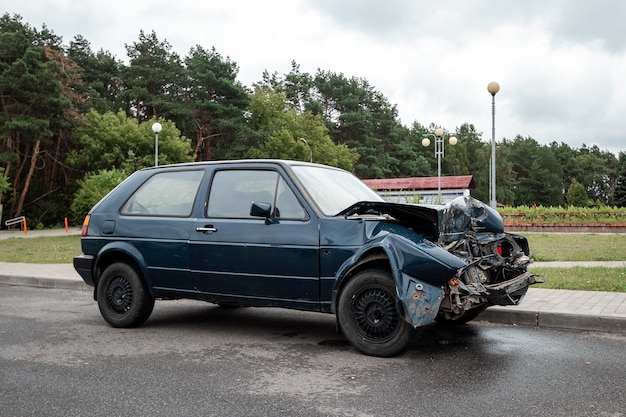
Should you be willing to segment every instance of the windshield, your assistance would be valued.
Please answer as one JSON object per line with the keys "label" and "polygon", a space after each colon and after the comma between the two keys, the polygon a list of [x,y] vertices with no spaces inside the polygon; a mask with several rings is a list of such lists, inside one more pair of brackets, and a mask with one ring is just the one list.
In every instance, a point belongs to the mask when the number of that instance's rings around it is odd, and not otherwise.
{"label": "windshield", "polygon": [[298,165],[292,167],[296,175],[306,190],[314,200],[324,215],[329,216],[333,216],[356,203],[362,201],[384,201],[382,198],[356,177],[350,173],[342,170],[317,166],[302,166]]}

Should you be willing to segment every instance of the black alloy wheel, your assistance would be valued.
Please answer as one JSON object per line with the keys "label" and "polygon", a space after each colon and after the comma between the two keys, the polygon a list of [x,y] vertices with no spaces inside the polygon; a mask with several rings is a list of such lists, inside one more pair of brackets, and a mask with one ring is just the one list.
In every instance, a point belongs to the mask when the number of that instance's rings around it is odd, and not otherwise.
{"label": "black alloy wheel", "polygon": [[107,267],[102,274],[97,284],[96,296],[101,314],[106,321],[113,327],[135,327],[140,325],[148,319],[152,312],[155,300],[148,290],[142,278],[133,266],[125,262],[117,262]]}
{"label": "black alloy wheel", "polygon": [[398,311],[396,296],[395,285],[389,272],[381,269],[363,270],[352,277],[340,294],[337,310],[337,314],[340,328],[350,343],[357,349],[367,355],[385,357],[397,355],[405,349],[414,334],[413,329],[404,319]]}

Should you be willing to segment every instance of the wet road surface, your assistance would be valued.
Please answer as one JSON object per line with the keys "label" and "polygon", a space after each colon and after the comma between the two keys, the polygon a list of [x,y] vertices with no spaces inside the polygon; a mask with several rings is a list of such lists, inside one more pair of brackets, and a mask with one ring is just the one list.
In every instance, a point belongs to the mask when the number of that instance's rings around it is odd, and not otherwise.
{"label": "wet road surface", "polygon": [[276,309],[227,309],[195,301],[157,302],[154,313],[144,326],[137,329],[113,329],[104,323],[89,292],[0,286],[0,416],[145,416],[409,416],[626,416],[626,337],[612,334],[558,331],[478,322],[458,327],[427,326],[404,355],[387,359],[368,357],[356,352],[335,330],[334,316]]}

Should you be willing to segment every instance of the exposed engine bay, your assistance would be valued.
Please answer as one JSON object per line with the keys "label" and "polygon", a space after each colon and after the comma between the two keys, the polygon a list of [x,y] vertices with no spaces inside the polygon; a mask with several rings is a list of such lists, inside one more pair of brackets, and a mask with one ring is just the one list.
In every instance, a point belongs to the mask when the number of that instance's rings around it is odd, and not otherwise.
{"label": "exposed engine bay", "polygon": [[526,293],[528,286],[536,282],[536,278],[534,274],[527,271],[527,267],[532,261],[527,252],[527,246],[524,238],[512,234],[502,233],[491,236],[487,241],[487,236],[482,236],[483,240],[471,233],[460,239],[445,245],[445,249],[468,262],[467,266],[460,272],[459,277],[451,280],[444,290],[445,296],[440,306],[438,320],[457,320],[464,322],[471,320],[490,305],[517,305]]}
{"label": "exposed engine bay", "polygon": [[455,321],[462,323],[473,319],[489,305],[517,305],[527,292],[529,285],[543,281],[527,270],[528,265],[532,263],[526,238],[515,234],[505,233],[502,219],[496,211],[477,200],[470,197],[454,199],[446,204],[440,213],[441,225],[438,244],[451,253],[467,262],[467,266],[460,270],[457,278],[452,279],[444,289],[444,295],[437,318],[438,321]]}
{"label": "exposed engine bay", "polygon": [[353,206],[340,214],[347,215],[356,213],[386,215],[421,235],[426,239],[464,261],[467,265],[459,269],[456,276],[444,286],[444,297],[441,302],[436,320],[464,323],[473,319],[490,305],[516,305],[521,301],[531,284],[545,282],[545,278],[537,276],[526,269],[533,261],[530,256],[528,243],[526,237],[505,232],[503,220],[497,211],[480,201],[469,196],[462,196],[454,199],[443,205],[423,205],[363,202]]}

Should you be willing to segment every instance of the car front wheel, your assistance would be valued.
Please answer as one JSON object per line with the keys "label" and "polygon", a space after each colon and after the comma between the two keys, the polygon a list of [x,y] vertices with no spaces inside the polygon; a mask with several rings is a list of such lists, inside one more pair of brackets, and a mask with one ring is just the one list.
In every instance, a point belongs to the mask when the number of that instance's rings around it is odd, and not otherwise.
{"label": "car front wheel", "polygon": [[153,310],[155,299],[149,292],[145,284],[134,267],[124,262],[117,262],[107,267],[100,278],[97,285],[96,296],[101,315],[111,326],[121,328],[138,326],[147,320]]}
{"label": "car front wheel", "polygon": [[340,328],[350,343],[361,352],[372,356],[387,357],[399,354],[407,347],[414,334],[413,328],[403,318],[398,312],[395,285],[389,272],[378,269],[372,269],[359,272],[348,282],[340,295],[337,310],[337,315]]}

